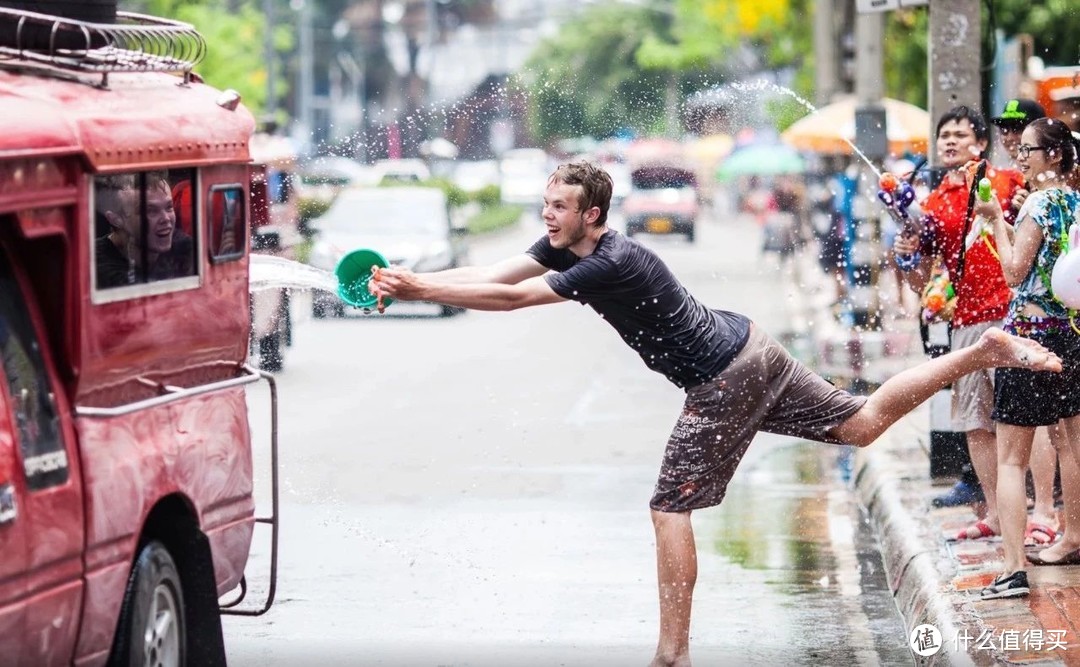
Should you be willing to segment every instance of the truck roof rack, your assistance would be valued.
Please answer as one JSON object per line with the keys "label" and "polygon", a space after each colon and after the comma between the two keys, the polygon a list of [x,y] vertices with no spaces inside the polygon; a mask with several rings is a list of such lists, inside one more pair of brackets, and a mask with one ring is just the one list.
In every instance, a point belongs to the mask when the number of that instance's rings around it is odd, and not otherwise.
{"label": "truck roof rack", "polygon": [[38,65],[76,72],[102,74],[102,86],[107,85],[107,74],[114,72],[166,72],[182,74],[187,82],[194,67],[206,55],[206,41],[191,24],[129,12],[116,12],[117,24],[93,23],[21,10],[0,7],[0,67],[11,66],[23,68],[29,65]]}

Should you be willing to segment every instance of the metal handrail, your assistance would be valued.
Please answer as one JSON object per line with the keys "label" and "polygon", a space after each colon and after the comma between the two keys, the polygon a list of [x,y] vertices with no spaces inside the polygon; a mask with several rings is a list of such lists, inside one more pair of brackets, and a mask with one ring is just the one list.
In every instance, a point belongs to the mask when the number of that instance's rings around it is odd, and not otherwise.
{"label": "metal handrail", "polygon": [[268,382],[270,393],[271,421],[270,444],[271,486],[271,512],[269,516],[255,517],[255,522],[269,525],[271,530],[270,541],[269,583],[265,599],[261,607],[237,608],[241,601],[245,599],[248,591],[246,573],[241,577],[239,595],[235,599],[219,604],[220,614],[225,615],[248,616],[259,616],[267,612],[275,602],[278,573],[280,514],[278,435],[278,402],[276,382],[271,374],[244,366],[249,370],[258,374]]}
{"label": "metal handrail", "polygon": [[184,388],[161,384],[145,378],[136,378],[139,382],[150,385],[166,393],[162,395],[119,406],[106,408],[102,407],[76,406],[74,411],[77,417],[106,418],[121,416],[203,394],[239,386],[250,384],[262,379],[262,374],[246,365],[242,365],[237,367],[246,372],[244,375],[190,388]]}
{"label": "metal handrail", "polygon": [[[188,74],[207,54],[206,40],[191,24],[129,12],[116,12],[117,20],[124,23],[100,24],[7,8],[0,8],[0,21],[15,24],[15,42],[13,46],[0,46],[0,57],[49,65],[68,70],[93,73],[162,71]],[[49,32],[48,48],[29,48],[31,32]],[[66,48],[59,48],[60,43],[66,44]]]}

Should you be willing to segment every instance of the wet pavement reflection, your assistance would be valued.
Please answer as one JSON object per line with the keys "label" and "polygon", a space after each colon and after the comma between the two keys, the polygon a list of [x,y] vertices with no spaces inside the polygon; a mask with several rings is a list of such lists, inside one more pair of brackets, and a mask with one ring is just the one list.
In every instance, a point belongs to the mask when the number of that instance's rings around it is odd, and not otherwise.
{"label": "wet pavement reflection", "polygon": [[[913,665],[904,629],[886,581],[876,540],[871,527],[844,482],[844,459],[851,453],[846,449],[811,443],[784,443],[765,436],[750,449],[754,459],[744,461],[719,510],[703,513],[695,520],[701,563],[698,600],[718,600],[726,608],[713,611],[696,604],[696,639],[719,632],[727,636],[729,645],[742,647],[729,657],[747,664],[858,665]],[[727,587],[726,595],[711,593],[717,587]]]}

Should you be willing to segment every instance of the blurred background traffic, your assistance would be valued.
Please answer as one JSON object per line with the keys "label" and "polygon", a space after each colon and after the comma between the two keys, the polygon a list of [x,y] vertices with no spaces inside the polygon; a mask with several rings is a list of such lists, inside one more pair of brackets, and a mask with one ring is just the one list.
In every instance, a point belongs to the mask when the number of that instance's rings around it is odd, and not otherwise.
{"label": "blurred background traffic", "polygon": [[[702,218],[717,223],[748,215],[761,226],[761,251],[783,257],[807,247],[835,286],[834,312],[846,327],[878,329],[890,310],[909,316],[918,306],[906,304],[885,258],[894,229],[873,196],[875,170],[920,171],[932,185],[935,158],[929,138],[937,115],[959,102],[994,111],[1014,96],[1036,99],[1053,115],[1080,129],[1080,69],[1075,36],[1080,33],[1080,13],[1060,2],[1033,7],[1027,0],[956,0],[950,3],[813,0],[125,0],[120,8],[187,20],[206,35],[210,48],[198,71],[209,83],[238,90],[260,122],[252,159],[267,166],[266,207],[258,247],[327,269],[352,245],[393,246],[391,259],[422,271],[446,268],[468,261],[469,238],[537,218],[547,174],[560,162],[585,158],[603,163],[614,179],[614,225],[629,234],[678,235],[693,243]],[[330,317],[351,314],[334,295],[317,295],[302,316]],[[259,311],[298,317],[285,295]],[[270,324],[256,334],[290,339],[291,330]],[[418,199],[414,188],[438,189],[442,194]],[[992,157],[1005,164],[1009,157],[996,145]],[[362,195],[361,190],[392,188],[398,192]],[[960,34],[949,29],[962,24],[981,26]],[[260,344],[270,354],[279,346],[268,338]]]}

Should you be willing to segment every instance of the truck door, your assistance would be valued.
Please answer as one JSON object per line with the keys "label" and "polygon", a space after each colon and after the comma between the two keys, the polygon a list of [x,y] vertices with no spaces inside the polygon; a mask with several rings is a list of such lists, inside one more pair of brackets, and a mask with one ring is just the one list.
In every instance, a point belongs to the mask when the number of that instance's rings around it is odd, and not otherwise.
{"label": "truck door", "polygon": [[26,518],[22,513],[25,488],[17,468],[16,445],[10,421],[4,392],[0,392],[0,654],[4,661],[19,665],[25,625],[27,550],[28,543]]}
{"label": "truck door", "polygon": [[[41,666],[67,664],[72,660],[82,609],[82,590],[84,525],[81,487],[74,454],[67,446],[73,442],[70,423],[61,420],[63,397],[49,371],[47,350],[34,324],[33,308],[26,298],[10,259],[18,254],[0,253],[0,393],[6,406],[0,418],[0,453],[14,441],[16,451],[14,520],[24,532],[19,540],[25,547],[20,577],[24,591],[21,658],[16,664]],[[11,541],[3,534],[4,524],[0,524],[0,544]],[[0,567],[0,573],[11,564],[4,562]]]}

